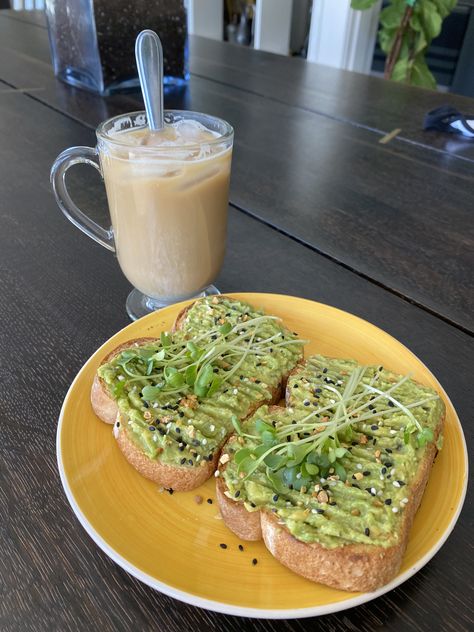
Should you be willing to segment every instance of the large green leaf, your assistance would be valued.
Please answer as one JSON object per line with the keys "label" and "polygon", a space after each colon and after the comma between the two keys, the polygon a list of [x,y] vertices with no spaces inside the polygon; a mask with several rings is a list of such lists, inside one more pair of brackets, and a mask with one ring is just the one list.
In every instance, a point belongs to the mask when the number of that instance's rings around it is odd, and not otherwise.
{"label": "large green leaf", "polygon": [[383,52],[388,55],[393,43],[397,30],[396,28],[388,29],[383,28],[379,32],[378,37],[380,46]]}
{"label": "large green leaf", "polygon": [[433,1],[437,8],[442,18],[445,18],[448,14],[452,12],[457,3],[457,0],[433,0]]}
{"label": "large green leaf", "polygon": [[438,36],[441,30],[442,18],[438,11],[435,3],[430,0],[424,0],[421,6],[422,7],[422,11],[420,15],[421,21],[428,41],[429,41]]}
{"label": "large green leaf", "polygon": [[383,9],[380,15],[380,22],[384,28],[391,29],[397,29],[400,25],[406,6],[404,2],[394,2]]}
{"label": "large green leaf", "polygon": [[436,89],[437,86],[436,81],[429,69],[423,56],[424,55],[418,55],[415,59],[411,67],[410,82],[413,85],[427,88]]}
{"label": "large green leaf", "polygon": [[371,8],[378,1],[376,0],[351,0],[351,8],[357,10],[363,10]]}
{"label": "large green leaf", "polygon": [[398,60],[395,65],[393,71],[391,79],[398,82],[406,82],[409,68],[409,63],[407,58],[403,58]]}

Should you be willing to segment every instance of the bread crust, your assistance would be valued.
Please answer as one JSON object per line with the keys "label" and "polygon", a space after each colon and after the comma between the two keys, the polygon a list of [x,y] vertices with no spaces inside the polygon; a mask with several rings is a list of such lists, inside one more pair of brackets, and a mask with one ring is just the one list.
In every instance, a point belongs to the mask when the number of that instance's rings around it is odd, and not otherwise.
{"label": "bread crust", "polygon": [[199,467],[174,466],[163,463],[158,459],[152,459],[145,455],[135,444],[131,438],[126,426],[126,420],[123,424],[119,413],[116,420],[121,422],[120,430],[116,434],[117,443],[126,459],[141,475],[165,488],[177,491],[188,491],[197,487],[206,481],[216,469],[219,451],[216,451],[212,461],[202,461],[202,465]]}
{"label": "bread crust", "polygon": [[[434,440],[428,445],[418,470],[417,476],[407,489],[409,501],[405,506],[401,523],[399,541],[396,545],[389,547],[361,544],[350,544],[330,549],[316,543],[305,543],[295,538],[270,510],[251,512],[246,511],[243,501],[235,500],[225,495],[226,488],[224,480],[219,476],[216,480],[216,490],[219,507],[225,523],[237,536],[245,540],[257,540],[260,533],[267,548],[277,560],[291,570],[308,579],[334,588],[354,592],[373,591],[387,583],[398,573],[406,548],[413,521],[420,504],[437,450],[436,442],[443,428],[443,417],[436,428]],[[272,412],[286,409],[275,407]]]}

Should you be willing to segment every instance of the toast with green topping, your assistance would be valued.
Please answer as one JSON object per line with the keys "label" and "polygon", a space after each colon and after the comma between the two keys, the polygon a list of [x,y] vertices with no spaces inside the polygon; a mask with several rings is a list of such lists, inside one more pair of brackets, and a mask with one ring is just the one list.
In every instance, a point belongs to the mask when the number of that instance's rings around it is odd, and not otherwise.
{"label": "toast with green topping", "polygon": [[348,591],[372,591],[389,582],[399,570],[413,520],[421,500],[436,452],[445,414],[444,404],[436,392],[405,376],[399,376],[379,366],[361,366],[353,361],[314,356],[295,369],[289,377],[286,392],[286,408],[265,405],[243,424],[233,420],[237,431],[224,446],[216,474],[217,495],[224,522],[241,538],[251,540],[263,539],[270,552],[287,567],[310,580]]}
{"label": "toast with green topping", "polygon": [[299,341],[296,335],[288,331],[277,317],[267,315],[243,302],[223,296],[198,300],[180,313],[171,332],[163,332],[159,339],[139,339],[123,345],[107,356],[99,367],[91,391],[91,400],[94,411],[103,421],[114,424],[114,434],[120,448],[129,462],[145,477],[167,488],[179,491],[190,490],[202,484],[215,470],[220,449],[233,428],[232,419],[244,420],[262,405],[277,402],[283,394],[287,376],[301,360],[304,341]]}

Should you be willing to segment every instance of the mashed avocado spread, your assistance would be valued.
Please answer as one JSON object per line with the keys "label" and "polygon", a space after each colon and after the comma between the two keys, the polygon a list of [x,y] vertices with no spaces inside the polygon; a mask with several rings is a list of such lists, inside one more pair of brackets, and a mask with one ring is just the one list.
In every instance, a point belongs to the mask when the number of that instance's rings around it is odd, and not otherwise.
{"label": "mashed avocado spread", "polygon": [[238,428],[239,433],[232,438],[220,460],[227,496],[243,502],[248,511],[264,509],[274,512],[296,538],[307,543],[315,542],[329,548],[351,543],[373,544],[386,547],[398,544],[400,519],[411,501],[411,488],[428,443],[436,439],[436,428],[444,413],[444,404],[435,391],[380,367],[362,367],[353,361],[313,356],[288,381],[287,408],[269,409],[265,405]]}
{"label": "mashed avocado spread", "polygon": [[125,423],[132,439],[149,458],[158,458],[166,464],[194,467],[212,460],[216,452],[232,429],[232,416],[242,420],[258,405],[270,401],[273,390],[301,358],[303,343],[283,327],[278,318],[268,316],[245,303],[224,297],[210,297],[196,302],[187,313],[180,330],[174,333],[162,333],[160,340],[124,350],[99,368],[98,374],[105,382],[111,396],[116,400],[122,419],[116,425],[115,432],[121,432]]}

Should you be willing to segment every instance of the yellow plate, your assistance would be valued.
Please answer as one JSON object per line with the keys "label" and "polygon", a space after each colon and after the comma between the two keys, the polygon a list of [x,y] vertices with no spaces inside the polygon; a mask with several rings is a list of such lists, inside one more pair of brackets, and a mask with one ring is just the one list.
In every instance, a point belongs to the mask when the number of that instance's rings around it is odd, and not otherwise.
{"label": "yellow plate", "polygon": [[[437,458],[419,511],[416,517],[400,573],[391,583],[372,593],[347,593],[307,581],[281,566],[260,542],[244,543],[244,551],[239,550],[239,539],[230,532],[219,518],[213,478],[196,491],[170,495],[140,476],[126,461],[115,443],[111,427],[94,416],[89,399],[92,380],[101,359],[119,344],[133,338],[158,335],[163,330],[168,330],[185,303],[177,304],[134,322],[112,337],[88,360],[71,385],[60,414],[57,438],[58,463],[63,485],[72,508],[89,535],[116,562],[131,574],[157,590],[194,605],[235,615],[271,618],[306,617],[334,612],[366,602],[390,590],[417,572],[439,549],[453,528],[463,504],[467,480],[467,454],[462,428],[452,404],[437,380],[420,360],[396,339],[364,320],[329,306],[300,298],[268,294],[233,294],[239,298],[283,318],[288,327],[311,341],[304,353],[355,358],[359,363],[381,364],[401,374],[412,373],[415,379],[438,390],[447,405],[444,446]],[[205,499],[199,506],[194,500],[197,493]],[[227,543],[227,549],[220,548],[220,543]]]}

